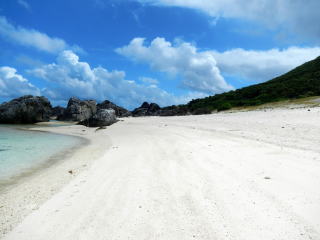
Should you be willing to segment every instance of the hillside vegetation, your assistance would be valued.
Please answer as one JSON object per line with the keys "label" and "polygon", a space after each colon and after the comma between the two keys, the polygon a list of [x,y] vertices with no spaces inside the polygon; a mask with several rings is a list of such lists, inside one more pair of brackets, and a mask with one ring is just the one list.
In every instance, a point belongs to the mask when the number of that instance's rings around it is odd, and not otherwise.
{"label": "hillside vegetation", "polygon": [[313,96],[320,96],[320,57],[316,58],[316,59],[306,63],[283,75],[266,82],[239,89],[225,93],[219,94],[201,99],[192,100],[186,105],[181,107],[185,109],[186,108],[193,114],[197,114],[209,113],[215,110],[220,111],[226,110],[235,107],[250,106],[254,106],[272,102],[294,99]]}

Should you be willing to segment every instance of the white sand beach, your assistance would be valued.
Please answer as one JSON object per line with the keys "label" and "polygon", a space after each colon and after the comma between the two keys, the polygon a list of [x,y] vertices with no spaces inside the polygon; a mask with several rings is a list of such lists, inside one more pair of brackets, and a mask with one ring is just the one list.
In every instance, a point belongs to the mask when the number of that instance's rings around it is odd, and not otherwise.
{"label": "white sand beach", "polygon": [[[165,240],[188,239],[281,240],[320,239],[320,108],[279,109],[194,116],[127,118],[103,130],[97,131],[80,126],[69,126],[49,129],[50,131],[84,136],[92,142],[79,150],[67,159],[40,172],[31,178],[0,195],[1,218],[10,220],[14,229],[2,237],[7,240],[74,240],[127,239],[142,240],[161,239]],[[1,227],[10,225],[4,220]],[[71,168],[74,174],[67,173]]]}

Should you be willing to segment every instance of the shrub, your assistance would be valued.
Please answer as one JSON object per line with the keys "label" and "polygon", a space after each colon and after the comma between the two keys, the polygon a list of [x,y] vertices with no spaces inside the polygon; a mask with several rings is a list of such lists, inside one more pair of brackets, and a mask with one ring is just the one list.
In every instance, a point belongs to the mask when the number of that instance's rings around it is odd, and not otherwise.
{"label": "shrub", "polygon": [[232,108],[232,106],[229,102],[225,102],[223,103],[217,107],[217,111],[221,111],[228,110]]}

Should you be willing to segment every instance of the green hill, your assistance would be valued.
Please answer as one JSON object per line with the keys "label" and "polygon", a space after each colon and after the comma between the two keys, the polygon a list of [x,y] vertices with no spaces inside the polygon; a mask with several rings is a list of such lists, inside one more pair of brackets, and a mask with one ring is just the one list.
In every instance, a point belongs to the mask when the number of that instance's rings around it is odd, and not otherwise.
{"label": "green hill", "polygon": [[235,107],[250,106],[254,106],[272,102],[294,99],[313,96],[320,96],[320,57],[316,58],[316,59],[306,63],[283,75],[266,82],[239,89],[225,93],[219,94],[201,99],[192,100],[186,105],[189,111],[194,114],[210,113],[212,111],[216,110],[220,111],[229,109]]}

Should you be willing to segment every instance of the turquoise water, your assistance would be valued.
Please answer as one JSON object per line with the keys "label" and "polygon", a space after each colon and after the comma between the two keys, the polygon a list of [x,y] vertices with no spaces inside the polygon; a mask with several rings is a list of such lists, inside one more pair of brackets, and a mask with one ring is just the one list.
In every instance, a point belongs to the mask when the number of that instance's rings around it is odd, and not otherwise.
{"label": "turquoise water", "polygon": [[78,145],[83,141],[82,139],[70,136],[61,135],[36,131],[29,131],[12,128],[7,125],[0,125],[0,181],[6,181],[29,171],[47,162],[53,155],[60,153]]}

